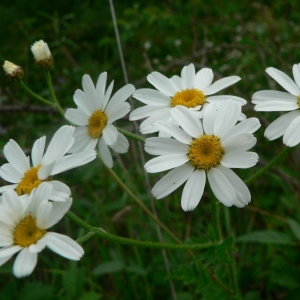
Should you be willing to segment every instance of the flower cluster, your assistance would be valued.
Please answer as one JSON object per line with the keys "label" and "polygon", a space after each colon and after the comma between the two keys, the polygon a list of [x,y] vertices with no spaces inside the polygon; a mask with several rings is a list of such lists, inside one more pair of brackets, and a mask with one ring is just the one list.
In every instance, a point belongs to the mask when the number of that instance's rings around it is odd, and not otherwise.
{"label": "flower cluster", "polygon": [[[64,114],[64,118],[76,126],[65,125],[57,130],[47,147],[45,135],[34,142],[30,156],[24,153],[18,143],[11,139],[3,148],[3,153],[8,162],[0,166],[0,177],[11,184],[0,186],[0,267],[18,252],[12,271],[16,277],[22,277],[31,274],[37,263],[37,254],[46,247],[66,258],[79,261],[84,252],[81,246],[68,236],[46,231],[61,220],[70,208],[72,203],[71,190],[66,184],[53,178],[58,174],[86,164],[94,160],[97,154],[107,168],[113,168],[113,159],[110,149],[118,153],[127,153],[130,144],[125,136],[126,131],[119,132],[114,123],[126,116],[130,111],[130,105],[126,101],[131,95],[145,105],[133,110],[128,117],[132,121],[145,119],[140,125],[140,132],[146,134],[158,132],[158,136],[149,137],[145,141],[145,150],[148,154],[158,156],[149,160],[145,165],[146,171],[150,173],[170,171],[153,186],[152,195],[158,199],[164,198],[185,183],[181,198],[181,206],[184,211],[193,210],[200,202],[207,182],[216,198],[226,206],[245,207],[251,200],[251,195],[247,185],[230,169],[251,167],[257,164],[258,156],[255,152],[248,151],[256,144],[255,132],[261,126],[258,118],[247,118],[242,112],[242,106],[248,102],[244,99],[234,95],[214,95],[220,91],[238,82],[241,78],[237,76],[229,76],[213,82],[214,77],[212,69],[204,68],[196,72],[193,63],[182,68],[181,75],[169,78],[158,72],[152,73],[146,78],[156,89],[136,89],[132,84],[127,84],[112,95],[114,82],[107,87],[107,72],[101,73],[95,86],[89,74],[82,77],[82,88],[75,91],[73,99],[78,108],[68,108]],[[289,92],[269,91],[259,91],[254,94],[252,101],[257,111],[291,111],[273,122],[265,131],[265,135],[270,141],[283,135],[283,143],[290,147],[300,143],[300,63],[292,68],[295,82],[282,72],[274,68],[268,68],[266,72]],[[38,66],[49,74],[54,62],[48,45],[42,40],[33,44],[31,49]],[[6,61],[3,67],[8,77],[16,81],[22,80],[23,72],[21,67]],[[60,111],[64,112],[58,103],[54,101]]]}

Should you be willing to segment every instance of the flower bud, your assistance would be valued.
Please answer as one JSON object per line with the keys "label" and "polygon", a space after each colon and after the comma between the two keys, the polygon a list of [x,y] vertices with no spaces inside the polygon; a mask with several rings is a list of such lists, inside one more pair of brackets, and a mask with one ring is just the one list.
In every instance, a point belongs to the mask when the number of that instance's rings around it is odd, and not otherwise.
{"label": "flower bud", "polygon": [[24,72],[21,66],[16,65],[6,60],[4,63],[3,68],[6,75],[10,80],[15,81],[19,81],[23,79]]}
{"label": "flower bud", "polygon": [[41,40],[36,42],[31,46],[31,50],[34,56],[36,64],[42,69],[45,70],[49,70],[53,67],[54,61],[48,46],[43,40]]}

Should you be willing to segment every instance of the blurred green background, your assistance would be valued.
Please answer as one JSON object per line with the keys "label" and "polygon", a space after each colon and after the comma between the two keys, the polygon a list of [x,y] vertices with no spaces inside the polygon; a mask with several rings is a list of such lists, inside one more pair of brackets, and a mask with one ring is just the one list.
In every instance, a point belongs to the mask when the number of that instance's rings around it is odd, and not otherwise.
{"label": "blurred green background", "polygon": [[[295,0],[285,1],[252,1],[248,0],[208,1],[195,0],[139,1],[125,0],[114,3],[129,81],[138,88],[150,87],[145,78],[152,71],[158,71],[169,77],[180,72],[182,67],[192,62],[198,70],[203,67],[213,68],[215,79],[238,74],[243,80],[226,90],[226,94],[238,95],[249,101],[244,111],[248,117],[255,116],[261,120],[262,128],[257,132],[258,143],[254,149],[260,156],[260,164],[249,170],[240,170],[236,173],[244,180],[263,166],[283,148],[281,139],[269,143],[263,136],[264,129],[280,113],[255,113],[250,102],[253,92],[264,89],[283,89],[264,73],[265,67],[274,66],[290,75],[293,64],[299,62],[300,46],[299,2]],[[200,252],[195,260],[183,251],[167,251],[171,273],[167,273],[161,251],[124,246],[94,238],[83,244],[86,254],[80,262],[74,263],[59,257],[48,250],[41,253],[37,267],[30,277],[18,280],[12,276],[12,260],[0,268],[0,299],[78,299],[82,300],[113,299],[173,299],[170,290],[170,279],[175,286],[176,298],[181,300],[200,299],[232,299],[210,279],[198,264],[200,260],[225,282],[229,282],[226,269],[228,262],[222,251]],[[72,97],[76,89],[81,87],[81,77],[89,73],[95,82],[101,71],[108,71],[108,81],[115,81],[114,91],[125,85],[108,1],[48,1],[0,0],[0,61],[8,60],[22,66],[25,72],[24,82],[34,91],[46,98],[50,96],[43,73],[35,66],[30,47],[36,41],[42,39],[47,42],[55,60],[52,78],[58,99],[64,108],[75,107]],[[233,237],[251,234],[247,242],[234,244],[228,239],[229,246],[224,251],[230,251],[237,262],[240,288],[245,299],[298,299],[300,270],[298,223],[300,219],[299,200],[299,147],[295,147],[289,157],[249,187],[252,195],[251,208],[222,208],[221,220],[225,237]],[[104,167],[99,164],[90,164],[79,169],[59,175],[59,179],[70,185],[74,200],[72,210],[88,222],[118,235],[144,240],[158,241],[155,226],[110,177]],[[44,106],[24,92],[18,84],[9,82],[2,71],[0,77],[0,149],[12,137],[29,153],[35,139],[45,134],[50,138],[58,127],[66,123],[57,112]],[[184,213],[180,206],[180,190],[165,199],[154,202],[160,218],[181,240],[205,241],[213,239],[209,199],[206,193],[194,212]],[[150,207],[137,146],[133,141],[130,153],[116,157],[114,169],[130,188]],[[53,229],[76,238],[85,233],[67,219]],[[117,126],[133,131],[132,125],[125,117]],[[150,175],[151,185],[158,181],[159,175]],[[168,236],[164,234],[165,241],[172,242]],[[141,104],[132,100],[135,108]],[[1,164],[6,161],[1,153]]]}

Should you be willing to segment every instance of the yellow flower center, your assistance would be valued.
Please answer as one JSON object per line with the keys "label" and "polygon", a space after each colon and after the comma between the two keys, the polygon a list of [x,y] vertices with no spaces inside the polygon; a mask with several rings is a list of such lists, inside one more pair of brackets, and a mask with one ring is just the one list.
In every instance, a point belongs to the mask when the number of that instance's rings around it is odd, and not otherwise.
{"label": "yellow flower center", "polygon": [[105,113],[101,110],[97,110],[93,112],[88,121],[88,133],[91,138],[98,138],[102,136],[103,129],[105,128],[108,119]]}
{"label": "yellow flower center", "polygon": [[31,216],[32,215],[28,215],[17,225],[13,235],[14,237],[14,244],[17,245],[24,247],[28,247],[33,244],[34,244],[44,236],[46,232],[45,230],[36,226],[36,219]]}
{"label": "yellow flower center", "polygon": [[41,165],[40,165],[36,167],[31,167],[30,169],[26,171],[23,177],[17,186],[16,189],[17,194],[20,196],[24,194],[29,194],[32,190],[40,185],[43,181],[38,178],[38,170],[40,169]]}
{"label": "yellow flower center", "polygon": [[192,141],[190,146],[188,155],[193,166],[194,166],[198,169],[203,169],[206,171],[219,164],[224,153],[224,152],[218,137],[213,135],[203,135],[198,138]]}
{"label": "yellow flower center", "polygon": [[300,108],[300,94],[297,99],[297,103]]}
{"label": "yellow flower center", "polygon": [[189,108],[195,107],[199,105],[204,105],[206,101],[205,96],[202,91],[194,88],[192,89],[187,89],[177,92],[173,97],[171,102],[171,106],[174,107],[178,105],[187,106],[185,107]]}

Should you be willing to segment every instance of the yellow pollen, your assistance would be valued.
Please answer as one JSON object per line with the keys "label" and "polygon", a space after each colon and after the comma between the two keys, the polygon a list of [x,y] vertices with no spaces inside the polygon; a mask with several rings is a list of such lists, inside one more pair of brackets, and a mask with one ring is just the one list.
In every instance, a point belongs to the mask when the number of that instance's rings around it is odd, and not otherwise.
{"label": "yellow pollen", "polygon": [[40,169],[41,165],[40,165],[36,167],[31,167],[30,169],[26,171],[23,177],[17,186],[16,189],[17,194],[20,196],[24,194],[29,194],[32,190],[40,185],[43,181],[38,178],[38,170]]}
{"label": "yellow pollen", "polygon": [[171,106],[174,107],[178,105],[187,106],[185,107],[189,108],[195,107],[199,105],[204,105],[206,101],[205,96],[202,91],[194,88],[192,89],[187,89],[177,92],[173,97],[171,102]]}
{"label": "yellow pollen", "polygon": [[24,247],[28,247],[33,244],[34,244],[44,236],[46,232],[45,230],[36,226],[36,219],[31,216],[32,215],[28,215],[17,225],[13,235],[14,237],[14,244],[17,245]]}
{"label": "yellow pollen", "polygon": [[198,169],[203,169],[206,171],[213,167],[217,166],[220,162],[224,152],[218,137],[211,135],[203,135],[198,138],[192,141],[190,146],[188,155],[193,166],[194,166]]}
{"label": "yellow pollen", "polygon": [[103,129],[105,128],[108,119],[105,113],[101,110],[95,110],[89,119],[88,122],[88,133],[91,138],[98,138],[102,136]]}
{"label": "yellow pollen", "polygon": [[300,108],[300,94],[297,98],[297,103]]}

